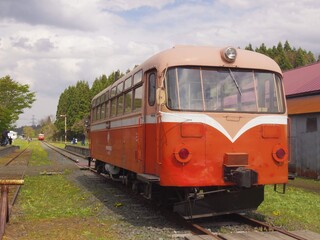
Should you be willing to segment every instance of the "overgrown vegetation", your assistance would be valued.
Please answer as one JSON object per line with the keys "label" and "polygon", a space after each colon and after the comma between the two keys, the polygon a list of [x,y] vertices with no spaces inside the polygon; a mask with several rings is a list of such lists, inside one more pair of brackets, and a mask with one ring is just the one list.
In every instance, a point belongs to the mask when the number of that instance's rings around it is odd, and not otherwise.
{"label": "overgrown vegetation", "polygon": [[48,153],[40,146],[41,142],[39,141],[34,141],[31,145],[30,143],[30,148],[32,151],[32,155],[30,160],[29,161],[29,165],[32,166],[40,166],[51,165],[52,163],[48,158]]}
{"label": "overgrown vegetation", "polygon": [[39,176],[34,176],[26,177],[24,187],[21,192],[21,206],[24,213],[24,222],[33,219],[62,218],[71,217],[81,217],[92,216],[100,206],[94,206],[88,205],[88,201],[89,195],[67,181],[64,175],[43,175]]}

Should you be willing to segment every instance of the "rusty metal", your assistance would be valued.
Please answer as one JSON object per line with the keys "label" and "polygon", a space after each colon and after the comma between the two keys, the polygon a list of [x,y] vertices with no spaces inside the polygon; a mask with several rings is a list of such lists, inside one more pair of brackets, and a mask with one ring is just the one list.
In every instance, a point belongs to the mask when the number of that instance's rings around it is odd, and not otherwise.
{"label": "rusty metal", "polygon": [[11,161],[13,161],[25,152],[28,148],[28,147],[23,150],[9,161],[4,165],[7,166],[13,162]]}
{"label": "rusty metal", "polygon": [[0,214],[0,238],[1,240],[3,236],[5,231],[5,226],[9,219],[7,218],[9,217],[8,214],[9,205],[8,204],[8,186],[4,185],[1,188],[1,197]]}
{"label": "rusty metal", "polygon": [[24,184],[24,180],[22,179],[17,179],[19,180],[15,179],[11,179],[7,180],[0,179],[0,185],[22,185]]}
{"label": "rusty metal", "polygon": [[19,185],[19,187],[24,184],[24,180],[20,179],[18,180],[14,179],[6,180],[1,179],[0,181],[1,189],[1,193],[0,212],[0,239],[2,239],[5,232],[5,227],[7,222],[9,222],[9,206],[8,197],[9,189],[9,185]]}
{"label": "rusty metal", "polygon": [[215,234],[214,234],[210,231],[204,228],[197,224],[191,223],[190,226],[200,232],[210,236],[214,238],[215,239],[221,239],[219,240],[223,239],[221,238]]}
{"label": "rusty metal", "polygon": [[263,227],[263,228],[268,230],[269,231],[276,231],[288,236],[294,239],[299,240],[309,240],[307,239],[302,237],[287,231],[277,227],[272,226],[268,224],[251,218],[239,214],[236,214],[239,218],[243,219],[245,222],[253,224],[257,226]]}

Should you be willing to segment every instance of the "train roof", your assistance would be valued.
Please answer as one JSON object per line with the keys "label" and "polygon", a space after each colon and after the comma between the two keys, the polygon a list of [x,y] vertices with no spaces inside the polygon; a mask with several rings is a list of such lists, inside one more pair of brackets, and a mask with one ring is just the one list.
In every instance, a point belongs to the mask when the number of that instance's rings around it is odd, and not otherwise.
{"label": "train roof", "polygon": [[172,48],[165,50],[154,55],[148,59],[143,63],[119,79],[110,86],[95,96],[94,99],[104,94],[109,89],[115,86],[142,69],[144,72],[154,68],[161,71],[168,67],[177,66],[201,66],[239,68],[243,68],[263,70],[275,72],[282,76],[282,73],[280,68],[276,62],[268,56],[252,51],[240,49],[237,49],[237,57],[235,61],[231,63],[224,61],[222,57],[216,57],[221,56],[221,52],[225,47],[195,46],[179,45]]}

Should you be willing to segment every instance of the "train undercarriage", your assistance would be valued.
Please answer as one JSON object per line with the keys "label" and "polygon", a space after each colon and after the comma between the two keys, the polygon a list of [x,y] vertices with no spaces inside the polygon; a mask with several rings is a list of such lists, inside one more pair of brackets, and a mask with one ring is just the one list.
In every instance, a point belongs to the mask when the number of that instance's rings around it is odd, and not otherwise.
{"label": "train undercarriage", "polygon": [[253,186],[249,188],[236,186],[226,187],[228,186],[218,187],[214,186],[208,187],[163,187],[159,185],[160,180],[157,176],[146,174],[138,174],[103,162],[95,159],[95,169],[98,173],[108,174],[112,180],[120,181],[127,186],[132,188],[133,191],[153,201],[162,206],[169,207],[186,219],[199,218],[245,211],[255,209],[264,201],[264,186]]}

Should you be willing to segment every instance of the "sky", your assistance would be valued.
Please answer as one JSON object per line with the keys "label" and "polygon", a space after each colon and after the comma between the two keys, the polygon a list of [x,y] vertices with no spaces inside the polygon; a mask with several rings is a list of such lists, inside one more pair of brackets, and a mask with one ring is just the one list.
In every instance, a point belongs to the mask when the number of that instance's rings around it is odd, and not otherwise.
{"label": "sky", "polygon": [[305,49],[314,53],[316,59],[320,53],[320,1],[310,0],[280,0],[276,1],[254,0],[93,0],[0,0],[0,78],[9,75],[13,80],[23,84],[28,84],[31,91],[36,93],[36,100],[30,109],[26,109],[17,122],[17,126],[25,126],[38,123],[49,116],[55,116],[60,95],[66,89],[81,80],[86,80],[91,87],[94,80],[104,74],[108,76],[113,72],[117,70],[124,72],[143,62],[156,53],[177,45],[200,45],[221,47],[230,46],[244,48],[251,43],[254,49],[264,43],[267,47],[271,47],[287,40],[292,47]]}

